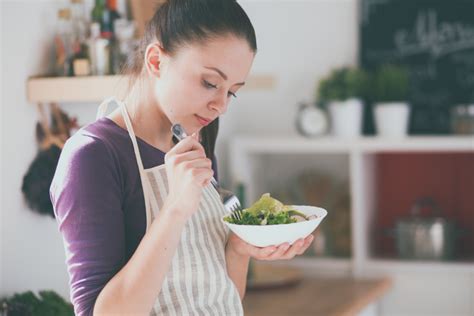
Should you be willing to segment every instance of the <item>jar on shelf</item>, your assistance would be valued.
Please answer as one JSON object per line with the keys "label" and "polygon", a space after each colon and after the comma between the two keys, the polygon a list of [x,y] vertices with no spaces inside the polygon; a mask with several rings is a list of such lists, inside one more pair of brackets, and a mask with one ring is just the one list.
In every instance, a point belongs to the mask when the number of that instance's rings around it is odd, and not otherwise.
{"label": "jar on shelf", "polygon": [[451,129],[452,133],[457,134],[474,134],[474,104],[467,104],[465,105],[460,105],[454,106],[451,110]]}

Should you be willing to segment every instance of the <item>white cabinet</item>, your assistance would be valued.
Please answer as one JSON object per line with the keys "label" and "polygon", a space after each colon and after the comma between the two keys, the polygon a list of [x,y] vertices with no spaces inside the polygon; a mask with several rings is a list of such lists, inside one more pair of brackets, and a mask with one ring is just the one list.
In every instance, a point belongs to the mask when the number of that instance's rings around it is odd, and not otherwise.
{"label": "white cabinet", "polygon": [[[312,257],[292,259],[291,264],[301,267],[307,274],[350,274],[356,276],[390,275],[394,278],[395,284],[392,294],[387,297],[381,309],[385,314],[410,313],[401,303],[405,300],[409,301],[411,296],[420,295],[412,313],[439,315],[451,310],[460,315],[474,315],[474,246],[468,259],[450,262],[423,262],[399,260],[395,257],[379,256],[374,249],[372,240],[375,217],[380,214],[376,206],[378,190],[377,177],[377,163],[379,155],[422,154],[430,155],[455,154],[469,155],[470,161],[474,162],[474,138],[470,136],[462,137],[444,136],[442,137],[413,137],[397,140],[389,140],[376,137],[365,137],[346,141],[327,137],[312,139],[293,137],[237,137],[232,140],[229,153],[232,182],[244,184],[246,195],[245,205],[249,205],[263,193],[272,191],[277,184],[309,168],[324,170],[341,179],[347,179],[350,187],[351,205],[351,256],[345,259]],[[440,298],[436,299],[437,294],[428,289],[425,297],[419,286],[428,281],[439,288],[445,287],[446,291],[439,291]],[[458,293],[455,300],[445,298],[448,293]],[[474,208],[466,220],[474,222]],[[450,282],[448,275],[464,282]],[[439,302],[430,307],[428,300]],[[330,208],[327,216],[331,216]]]}

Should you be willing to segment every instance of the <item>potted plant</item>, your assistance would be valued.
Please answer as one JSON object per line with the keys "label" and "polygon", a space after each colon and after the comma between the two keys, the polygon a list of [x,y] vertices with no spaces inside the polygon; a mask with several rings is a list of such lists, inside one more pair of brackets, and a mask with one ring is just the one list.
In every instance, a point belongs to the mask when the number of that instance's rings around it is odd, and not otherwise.
{"label": "potted plant", "polygon": [[24,315],[47,316],[53,315],[62,316],[74,316],[74,311],[73,306],[54,291],[50,290],[39,291],[39,296],[32,291],[28,291],[20,293],[16,293],[11,296],[0,298],[0,315],[9,316]]}
{"label": "potted plant", "polygon": [[375,122],[377,133],[382,136],[393,137],[403,137],[407,135],[410,107],[407,101],[409,84],[409,76],[408,71],[404,67],[390,64],[384,64],[376,70],[373,79],[373,90],[374,112]]}
{"label": "potted plant", "polygon": [[331,122],[331,131],[334,136],[348,138],[360,136],[362,123],[362,99],[366,96],[368,81],[368,75],[364,70],[353,67],[342,67],[334,70],[326,77],[319,82],[318,89],[318,97],[321,102],[327,106]]}

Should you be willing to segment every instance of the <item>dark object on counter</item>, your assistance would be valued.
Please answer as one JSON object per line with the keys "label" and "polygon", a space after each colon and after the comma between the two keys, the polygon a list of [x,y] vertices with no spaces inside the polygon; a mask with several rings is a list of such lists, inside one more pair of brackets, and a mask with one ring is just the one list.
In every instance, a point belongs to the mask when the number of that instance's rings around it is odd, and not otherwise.
{"label": "dark object on counter", "polygon": [[[455,254],[455,245],[459,232],[454,221],[448,219],[440,216],[437,204],[430,198],[420,198],[415,203],[412,209],[412,216],[400,220],[396,223],[395,234],[398,255],[404,259],[431,260],[449,260],[454,258]],[[433,215],[429,217],[420,217],[420,210],[425,207],[429,208]]]}
{"label": "dark object on counter", "polygon": [[36,130],[36,138],[39,146],[39,150],[23,178],[22,187],[22,192],[29,208],[41,214],[45,214],[54,217],[54,213],[49,194],[49,189],[58,163],[62,148],[65,142],[70,135],[70,129],[77,127],[75,118],[71,120],[64,112],[59,110],[57,106],[53,104],[51,107],[52,115],[52,124],[51,129],[47,124],[45,115],[41,105],[37,106],[40,116],[40,122],[37,123]]}

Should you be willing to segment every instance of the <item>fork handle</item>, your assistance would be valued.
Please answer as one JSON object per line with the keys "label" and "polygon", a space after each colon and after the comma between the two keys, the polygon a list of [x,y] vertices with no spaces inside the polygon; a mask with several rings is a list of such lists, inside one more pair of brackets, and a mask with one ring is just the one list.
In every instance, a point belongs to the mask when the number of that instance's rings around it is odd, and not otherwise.
{"label": "fork handle", "polygon": [[[182,128],[181,124],[177,123],[172,125],[171,130],[174,136],[180,141],[187,137],[187,133],[185,132],[183,126]],[[217,189],[220,187],[214,177],[211,180],[211,184]]]}
{"label": "fork handle", "polygon": [[187,133],[184,130],[182,126],[178,123],[172,125],[171,130],[174,136],[180,141],[187,137]]}

